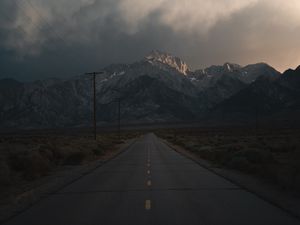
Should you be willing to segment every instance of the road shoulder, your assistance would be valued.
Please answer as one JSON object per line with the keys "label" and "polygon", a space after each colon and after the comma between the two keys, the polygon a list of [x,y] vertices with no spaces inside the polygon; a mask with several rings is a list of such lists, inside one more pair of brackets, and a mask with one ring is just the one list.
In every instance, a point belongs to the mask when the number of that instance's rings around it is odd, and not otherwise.
{"label": "road shoulder", "polygon": [[209,162],[201,158],[197,155],[181,147],[160,138],[162,141],[164,143],[172,149],[184,156],[192,160],[201,166],[233,183],[237,185],[243,189],[254,194],[265,201],[266,201],[273,205],[300,219],[300,201],[299,197],[289,193],[283,191],[278,188],[259,179],[250,175],[245,174],[238,171],[215,167]]}
{"label": "road shoulder", "polygon": [[4,204],[0,206],[0,224],[1,224],[28,209],[32,206],[36,204],[40,201],[46,198],[52,194],[57,192],[78,180],[84,176],[92,172],[114,158],[126,151],[138,138],[138,137],[126,141],[122,144],[116,145],[116,150],[108,154],[104,157],[98,160],[86,163],[87,164],[72,166],[65,166],[53,172],[51,175],[41,178],[37,185],[33,186],[27,190],[10,200],[11,204]]}

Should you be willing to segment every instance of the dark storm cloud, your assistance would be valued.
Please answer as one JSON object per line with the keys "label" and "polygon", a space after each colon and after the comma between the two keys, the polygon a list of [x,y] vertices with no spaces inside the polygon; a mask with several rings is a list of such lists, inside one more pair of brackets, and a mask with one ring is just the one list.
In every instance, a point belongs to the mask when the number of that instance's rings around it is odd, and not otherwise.
{"label": "dark storm cloud", "polygon": [[2,0],[0,4],[0,56],[1,62],[0,77],[14,77],[22,80],[41,79],[48,77],[66,77],[102,68],[110,63],[127,62],[138,60],[154,48],[167,51],[182,57],[194,69],[215,64],[221,64],[227,61],[245,64],[264,61],[281,70],[288,67],[293,67],[300,63],[300,58],[297,53],[300,49],[300,17],[297,13],[300,5],[297,1],[292,0],[287,3],[282,0],[229,0],[217,1],[192,0],[187,2],[176,0],[155,0],[151,1],[131,0],[38,0],[16,0],[16,5],[9,0]]}

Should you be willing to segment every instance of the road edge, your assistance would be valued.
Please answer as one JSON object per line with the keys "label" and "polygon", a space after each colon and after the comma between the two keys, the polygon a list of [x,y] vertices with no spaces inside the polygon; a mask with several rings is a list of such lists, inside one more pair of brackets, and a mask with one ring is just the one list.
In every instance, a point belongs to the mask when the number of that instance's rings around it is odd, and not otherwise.
{"label": "road edge", "polygon": [[213,167],[208,165],[210,165],[211,164],[207,161],[202,159],[200,161],[199,157],[192,153],[181,147],[171,143],[166,140],[159,137],[158,137],[164,144],[181,155],[193,161],[202,167],[218,176],[219,176],[228,181],[239,187],[243,190],[248,192],[254,195],[264,201],[280,209],[289,215],[299,220],[300,222],[300,215],[296,212],[292,210],[287,208],[281,204],[277,201],[264,195],[264,194],[255,190],[254,190],[248,186],[231,177],[226,174],[222,173]]}
{"label": "road edge", "polygon": [[139,136],[128,141],[128,143],[123,146],[120,146],[120,150],[116,154],[109,158],[101,161],[100,160],[96,161],[95,161],[93,165],[87,165],[87,168],[83,169],[84,171],[81,172],[76,175],[69,180],[51,189],[44,192],[39,193],[36,195],[34,200],[29,202],[24,205],[20,206],[16,206],[16,208],[7,216],[2,217],[4,218],[0,218],[0,225],[4,225],[9,221],[21,214],[25,212],[42,201],[48,198],[52,195],[59,192],[60,191],[70,185],[81,179],[85,176],[89,174],[90,174],[110,161],[124,153],[133,145],[135,144],[137,140],[141,138],[141,136]]}

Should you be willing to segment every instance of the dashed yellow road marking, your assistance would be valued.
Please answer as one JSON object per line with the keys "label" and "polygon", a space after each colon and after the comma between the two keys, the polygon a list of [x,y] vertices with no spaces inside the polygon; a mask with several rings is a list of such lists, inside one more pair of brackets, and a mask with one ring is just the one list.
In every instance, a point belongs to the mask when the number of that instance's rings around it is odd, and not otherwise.
{"label": "dashed yellow road marking", "polygon": [[151,180],[148,180],[147,182],[147,186],[151,186],[152,183]]}
{"label": "dashed yellow road marking", "polygon": [[150,170],[147,170],[147,174],[150,174]]}
{"label": "dashed yellow road marking", "polygon": [[150,210],[151,208],[151,200],[146,200],[145,203],[145,208],[146,210]]}

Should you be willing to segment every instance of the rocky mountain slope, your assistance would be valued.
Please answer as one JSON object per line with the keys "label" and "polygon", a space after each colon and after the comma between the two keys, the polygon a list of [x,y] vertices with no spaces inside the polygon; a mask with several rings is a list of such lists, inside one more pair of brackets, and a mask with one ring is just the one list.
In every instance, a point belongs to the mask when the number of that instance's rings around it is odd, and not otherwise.
{"label": "rocky mountain slope", "polygon": [[259,77],[256,81],[229,98],[225,100],[214,108],[212,112],[224,113],[232,117],[236,116],[236,114],[242,114],[248,117],[253,117],[257,114],[263,117],[267,117],[281,114],[286,120],[291,119],[297,119],[298,117],[294,112],[300,112],[300,66],[295,70],[290,69],[283,73],[279,78],[274,80],[266,77]]}
{"label": "rocky mountain slope", "polygon": [[[237,101],[243,94],[255,89],[259,85],[264,92],[270,85],[277,94],[278,88],[288,90],[296,89],[294,78],[293,71],[287,71],[284,76],[266,64],[255,64],[244,67],[234,64],[226,63],[222,66],[213,66],[201,70],[191,71],[185,62],[179,58],[159,51],[154,51],[142,59],[131,64],[113,64],[103,68],[104,74],[97,76],[97,112],[98,124],[116,122],[118,105],[115,100],[121,98],[121,116],[123,122],[144,122],[167,121],[197,120],[219,107],[232,104],[244,105]],[[67,80],[51,79],[29,83],[24,83],[11,79],[0,79],[0,127],[31,128],[85,126],[91,123],[92,81],[90,76],[78,76]],[[281,99],[282,96],[273,95],[270,91],[270,96]]]}
{"label": "rocky mountain slope", "polygon": [[226,63],[222,66],[216,66],[214,65],[210,67],[192,72],[189,75],[190,79],[191,79],[201,87],[204,88],[212,86],[223,76],[229,76],[234,79],[238,79],[244,83],[249,84],[255,81],[258,77],[262,76],[266,76],[266,77],[275,79],[279,77],[280,73],[270,66],[264,63],[260,63],[248,65],[242,68],[240,65],[230,63]]}

